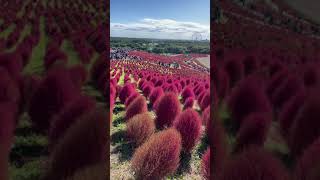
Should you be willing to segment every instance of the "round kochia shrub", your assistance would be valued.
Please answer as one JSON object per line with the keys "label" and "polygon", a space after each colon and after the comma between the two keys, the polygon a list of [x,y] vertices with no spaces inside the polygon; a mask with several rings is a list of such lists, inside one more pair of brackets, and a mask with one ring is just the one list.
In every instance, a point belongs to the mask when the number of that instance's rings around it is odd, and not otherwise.
{"label": "round kochia shrub", "polygon": [[126,99],[125,104],[126,108],[127,107],[134,101],[136,97],[140,96],[140,94],[136,92],[132,92],[130,96]]}
{"label": "round kochia shrub", "polygon": [[49,140],[50,148],[53,148],[59,140],[63,137],[65,133],[75,122],[82,115],[89,112],[91,110],[96,106],[95,102],[92,98],[85,96],[80,96],[80,97],[73,101],[52,118],[51,122],[51,126],[49,132]]}
{"label": "round kochia shrub", "polygon": [[304,87],[302,82],[301,82],[299,78],[293,75],[292,76],[290,75],[285,81],[285,82],[278,87],[274,92],[271,97],[271,102],[272,102],[274,106],[281,108],[282,108],[284,103],[286,102],[292,97],[297,94],[297,92],[301,91]]}
{"label": "round kochia shrub", "polygon": [[5,68],[1,67],[0,68],[0,91],[1,89],[0,98],[0,102],[12,102],[18,104],[20,100],[20,92],[18,86],[18,85]]}
{"label": "round kochia shrub", "polygon": [[247,117],[244,121],[237,134],[236,141],[235,151],[240,151],[253,145],[259,146],[263,146],[264,143],[267,137],[267,135],[271,122],[270,116],[269,118],[268,115],[260,113],[254,113],[247,116]]}
{"label": "round kochia shrub", "polygon": [[146,140],[153,134],[155,130],[155,126],[154,121],[151,116],[147,111],[146,113],[138,114],[134,116],[130,119],[128,121],[126,124],[127,128],[126,131],[128,139],[135,143],[138,146],[142,144]]}
{"label": "round kochia shrub", "polygon": [[296,163],[294,175],[294,180],[318,180],[320,177],[320,173],[319,169],[320,165],[320,140],[319,137],[316,141],[305,149],[301,157],[299,158],[297,163]]}
{"label": "round kochia shrub", "polygon": [[68,71],[53,71],[48,73],[47,77],[42,81],[30,100],[30,106],[28,112],[30,116],[32,122],[35,127],[42,131],[48,130],[50,124],[50,120],[53,115],[57,113],[65,107],[68,103],[77,98],[80,94],[79,89],[75,87],[68,75]]}
{"label": "round kochia shrub", "polygon": [[143,90],[142,90],[145,97],[149,97],[150,94],[153,88],[151,85],[147,85],[145,86],[144,86]]}
{"label": "round kochia shrub", "polygon": [[194,103],[194,98],[193,97],[189,97],[185,100],[184,105],[184,109],[191,108],[193,107]]}
{"label": "round kochia shrub", "polygon": [[185,87],[181,94],[182,98],[182,102],[184,103],[187,98],[191,97],[195,97],[193,90],[188,86],[186,87]]}
{"label": "round kochia shrub", "polygon": [[182,139],[182,147],[184,151],[188,153],[192,151],[193,147],[195,146],[199,139],[201,134],[201,125],[202,123],[199,114],[194,110],[190,108],[182,112],[176,119],[173,126],[180,132]]}
{"label": "round kochia shrub", "polygon": [[250,148],[230,159],[226,165],[222,174],[221,180],[288,180],[288,175],[285,169],[282,165],[280,161],[279,161],[272,155],[262,149],[258,148]]}
{"label": "round kochia shrub", "polygon": [[230,84],[232,88],[243,76],[244,74],[244,69],[243,65],[240,60],[232,59],[230,60],[228,60],[225,64],[224,69],[228,75],[230,79]]}
{"label": "round kochia shrub", "polygon": [[132,168],[135,173],[136,179],[146,180],[150,180],[156,178],[161,179],[165,177],[174,173],[179,165],[180,157],[179,159],[181,148],[181,138],[179,132],[173,128],[169,128],[153,135],[149,138],[147,142],[146,142],[136,150],[133,156],[131,163]]}
{"label": "round kochia shrub", "polygon": [[145,97],[144,97],[140,95],[140,96],[135,98],[132,103],[131,102],[126,111],[126,114],[125,119],[128,120],[134,116],[138,114],[143,113],[148,111],[147,106],[146,100]]}
{"label": "round kochia shrub", "polygon": [[156,104],[156,110],[155,108],[157,118],[156,119],[156,127],[159,129],[172,126],[172,124],[176,117],[180,114],[181,110],[181,106],[179,101],[177,95],[173,93],[167,93],[163,95]]}
{"label": "round kochia shrub", "polygon": [[212,116],[212,120],[208,121],[207,124],[207,134],[209,138],[210,146],[210,147],[215,154],[215,156],[212,156],[212,172],[213,172],[215,176],[219,175],[223,169],[226,161],[228,159],[227,140],[225,131],[223,126],[222,125],[220,119],[219,121],[218,113],[214,113],[217,111],[214,111]]}
{"label": "round kochia shrub", "polygon": [[291,128],[290,131],[289,146],[293,155],[300,155],[300,154],[303,150],[304,149],[312,143],[319,137],[320,133],[320,113],[319,109],[320,105],[320,98],[318,94],[319,89],[315,89],[309,94],[297,115]]}
{"label": "round kochia shrub", "polygon": [[0,130],[0,140],[1,144],[0,153],[0,179],[9,179],[9,168],[8,166],[10,150],[13,143],[14,137],[14,133],[16,122],[16,117],[15,113],[17,113],[17,107],[14,103],[10,102],[11,103],[0,103],[0,125],[1,123]]}
{"label": "round kochia shrub", "polygon": [[157,87],[153,89],[149,97],[150,104],[153,105],[164,93],[163,89],[161,87]]}
{"label": "round kochia shrub", "polygon": [[199,104],[201,109],[203,110],[210,105],[211,101],[210,96],[210,92],[208,91],[206,92],[205,93],[201,100],[200,104]]}
{"label": "round kochia shrub", "polygon": [[125,85],[124,86],[121,90],[119,95],[120,101],[123,105],[124,104],[126,99],[130,96],[132,92],[135,92],[135,90],[132,85],[133,84],[129,84],[129,83]]}
{"label": "round kochia shrub", "polygon": [[207,180],[210,180],[210,171],[211,173],[210,166],[210,148],[206,148],[208,149],[206,150],[202,157],[201,166],[201,173],[203,177]]}
{"label": "round kochia shrub", "polygon": [[286,103],[284,105],[279,114],[279,121],[281,133],[286,137],[284,138],[288,138],[288,134],[296,116],[297,116],[298,112],[300,109],[302,104],[304,103],[306,95],[305,91],[300,91],[302,92],[299,92]]}
{"label": "round kochia shrub", "polygon": [[271,107],[268,98],[265,93],[263,88],[261,87],[261,83],[259,83],[259,79],[252,77],[250,77],[246,79],[239,83],[239,86],[233,89],[227,103],[228,104],[228,108],[230,111],[235,125],[235,129],[238,129],[240,127],[243,120],[247,116],[252,113],[257,112],[266,113],[270,113],[271,111]]}
{"label": "round kochia shrub", "polygon": [[105,163],[100,163],[90,166],[86,167],[76,171],[73,175],[67,178],[66,180],[88,180],[92,179],[97,180],[105,180],[109,178],[109,176],[106,172],[106,170],[108,167],[109,166]]}
{"label": "round kochia shrub", "polygon": [[106,162],[107,158],[107,148],[109,144],[107,132],[109,123],[108,120],[108,115],[105,110],[102,106],[101,108],[92,110],[90,113],[86,113],[77,120],[75,124],[70,127],[63,138],[60,143],[58,143],[52,153],[50,158],[48,170],[46,174],[44,179],[50,180],[59,179],[63,179],[72,175],[78,170],[94,164]]}

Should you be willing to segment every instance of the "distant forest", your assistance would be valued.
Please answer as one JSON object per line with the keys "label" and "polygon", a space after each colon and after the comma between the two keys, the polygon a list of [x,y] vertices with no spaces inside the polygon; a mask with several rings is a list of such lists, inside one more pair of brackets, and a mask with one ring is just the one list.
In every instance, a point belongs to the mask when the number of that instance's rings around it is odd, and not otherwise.
{"label": "distant forest", "polygon": [[183,40],[175,40],[153,39],[147,39],[133,38],[111,37],[111,48],[127,48],[155,53],[160,54],[168,53],[171,54],[188,54],[192,53],[201,54],[209,54],[210,52],[210,41],[206,40],[201,41]]}

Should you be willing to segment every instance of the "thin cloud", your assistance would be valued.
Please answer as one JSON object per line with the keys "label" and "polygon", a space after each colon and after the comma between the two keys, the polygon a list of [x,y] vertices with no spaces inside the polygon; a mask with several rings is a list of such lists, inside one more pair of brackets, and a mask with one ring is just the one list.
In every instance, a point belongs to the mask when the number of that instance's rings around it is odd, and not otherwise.
{"label": "thin cloud", "polygon": [[156,38],[179,39],[191,39],[194,33],[200,33],[204,39],[208,39],[210,32],[210,26],[194,22],[187,22],[177,21],[170,19],[157,19],[145,18],[137,22],[131,22],[126,24],[120,23],[111,23],[111,36],[133,36],[145,38]]}

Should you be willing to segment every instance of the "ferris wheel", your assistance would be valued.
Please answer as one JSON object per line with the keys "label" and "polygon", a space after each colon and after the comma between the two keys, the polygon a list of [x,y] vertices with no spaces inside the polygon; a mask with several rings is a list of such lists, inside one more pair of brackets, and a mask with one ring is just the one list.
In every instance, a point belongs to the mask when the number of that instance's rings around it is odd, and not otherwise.
{"label": "ferris wheel", "polygon": [[194,34],[193,32],[192,39],[194,41],[201,41],[202,39],[202,37],[201,33],[197,32],[195,32]]}

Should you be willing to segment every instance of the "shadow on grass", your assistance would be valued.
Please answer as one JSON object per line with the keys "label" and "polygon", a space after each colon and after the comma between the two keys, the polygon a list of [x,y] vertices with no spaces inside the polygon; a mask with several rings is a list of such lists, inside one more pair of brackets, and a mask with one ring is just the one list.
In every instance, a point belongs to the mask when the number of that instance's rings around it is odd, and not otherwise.
{"label": "shadow on grass", "polygon": [[148,105],[148,111],[153,111],[154,109],[153,110],[153,105],[150,103],[148,103],[147,107]]}
{"label": "shadow on grass", "polygon": [[122,116],[120,116],[118,117],[112,121],[113,126],[116,127],[121,124],[124,123],[125,123],[125,118]]}
{"label": "shadow on grass", "polygon": [[126,142],[125,135],[126,137],[125,132],[124,130],[121,130],[115,133],[111,136],[111,144],[115,146],[116,146],[114,150],[110,153],[117,154],[119,154],[119,161],[121,162],[130,160],[134,152],[134,144],[127,141]]}
{"label": "shadow on grass", "polygon": [[199,157],[202,157],[202,154],[205,152],[209,145],[209,139],[207,135],[204,135],[201,139],[201,141],[199,147],[197,148],[197,152],[196,152]]}
{"label": "shadow on grass", "polygon": [[180,164],[177,170],[176,175],[180,176],[181,175],[185,173],[186,172],[190,171],[191,169],[190,163],[192,155],[190,154],[192,153],[188,153],[182,152],[180,156]]}
{"label": "shadow on grass", "polygon": [[116,115],[117,114],[125,110],[125,107],[124,106],[116,105],[115,106],[113,111]]}

